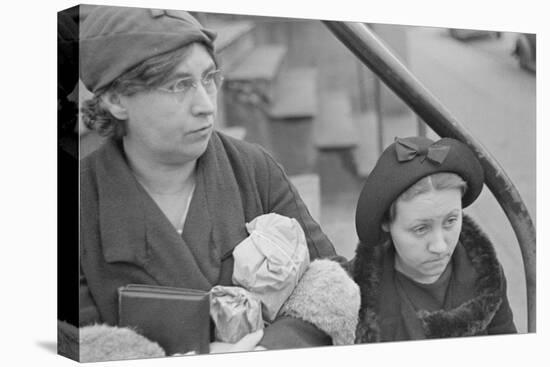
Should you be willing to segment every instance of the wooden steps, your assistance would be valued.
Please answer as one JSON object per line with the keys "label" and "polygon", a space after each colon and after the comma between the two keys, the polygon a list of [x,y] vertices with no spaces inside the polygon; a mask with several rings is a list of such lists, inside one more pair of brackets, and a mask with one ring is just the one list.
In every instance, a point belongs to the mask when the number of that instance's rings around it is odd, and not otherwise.
{"label": "wooden steps", "polygon": [[216,52],[223,52],[227,48],[235,44],[239,40],[246,34],[250,32],[254,29],[254,23],[250,21],[226,22],[228,21],[215,21],[209,23],[208,27],[214,29],[218,33],[215,42]]}
{"label": "wooden steps", "polygon": [[[226,20],[212,19],[208,19],[208,27],[216,31],[217,37],[214,42],[219,67],[225,73],[235,67],[245,55],[249,53],[254,47],[254,37],[253,35],[254,23],[249,21],[235,21],[231,22]],[[218,125],[222,127],[227,125],[226,119],[226,114],[224,101],[224,87],[218,92]]]}
{"label": "wooden steps", "polygon": [[254,28],[254,23],[249,21],[229,22],[219,22],[211,23],[210,22],[209,27],[215,30],[218,34],[215,43],[215,48],[220,65],[223,70],[231,70],[234,66],[240,62],[242,58],[254,48],[254,40],[252,32]]}
{"label": "wooden steps", "polygon": [[357,174],[362,177],[366,177],[370,173],[382,151],[384,149],[394,141],[395,137],[401,137],[414,136],[418,134],[417,128],[416,117],[412,112],[392,114],[385,114],[382,119],[383,146],[379,147],[378,137],[379,131],[378,119],[374,111],[360,114],[354,116],[355,124],[358,130],[359,143],[353,153],[356,170]]}
{"label": "wooden steps", "polygon": [[234,68],[226,72],[223,93],[223,101],[219,104],[223,106],[227,126],[243,126],[246,130],[246,140],[259,144],[270,150],[270,141],[265,110],[273,96],[275,87],[280,69],[287,51],[287,47],[280,45],[263,45],[255,48],[245,55]]}
{"label": "wooden steps", "polygon": [[315,146],[319,149],[346,149],[355,147],[359,142],[358,131],[352,113],[351,103],[347,94],[342,91],[333,91],[322,94],[318,117],[315,122],[314,131],[314,136]]}
{"label": "wooden steps", "polygon": [[318,174],[298,174],[300,175],[290,176],[289,178],[293,185],[294,185],[312,217],[319,224],[321,220],[321,201],[320,178]]}
{"label": "wooden steps", "polygon": [[264,45],[255,48],[232,69],[227,71],[225,75],[225,80],[228,82],[261,80],[270,81],[275,79],[287,51],[287,48],[283,45]]}
{"label": "wooden steps", "polygon": [[280,79],[275,92],[275,99],[269,109],[268,114],[271,119],[311,118],[317,114],[317,72],[315,68],[311,67],[295,68],[282,72]]}
{"label": "wooden steps", "polygon": [[383,114],[382,118],[384,141],[384,149],[393,142],[396,136],[401,138],[405,137],[418,135],[418,128],[416,116],[411,110],[406,110],[405,112],[389,113]]}
{"label": "wooden steps", "polygon": [[218,131],[229,136],[239,140],[244,140],[246,136],[246,130],[244,127],[238,126],[234,126],[232,127],[227,127],[217,128]]}
{"label": "wooden steps", "polygon": [[353,117],[357,128],[357,135],[360,143],[357,146],[353,153],[353,157],[356,174],[362,177],[366,177],[372,170],[380,154],[378,143],[378,125],[376,115],[373,111],[370,111],[365,113],[359,114]]}
{"label": "wooden steps", "polygon": [[315,172],[317,154],[313,142],[313,124],[317,111],[317,73],[315,68],[307,67],[282,71],[276,86],[273,100],[268,109],[267,114],[269,118],[268,131],[270,142],[270,150],[278,162],[282,164],[289,175]]}

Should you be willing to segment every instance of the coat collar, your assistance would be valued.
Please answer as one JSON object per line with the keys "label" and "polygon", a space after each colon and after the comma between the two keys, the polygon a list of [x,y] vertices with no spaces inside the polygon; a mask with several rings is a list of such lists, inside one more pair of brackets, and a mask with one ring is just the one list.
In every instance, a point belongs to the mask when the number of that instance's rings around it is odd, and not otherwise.
{"label": "coat collar", "polygon": [[[464,216],[463,225],[459,241],[461,248],[468,264],[463,266],[472,266],[478,280],[471,279],[471,272],[456,271],[458,284],[476,282],[473,291],[473,297],[463,302],[454,308],[432,312],[421,310],[415,314],[417,320],[413,320],[420,328],[420,332],[427,338],[438,338],[474,335],[485,329],[492,320],[502,301],[502,273],[492,245],[486,236],[469,217]],[[392,265],[388,265],[386,255],[391,242],[387,242],[376,246],[369,246],[361,242],[357,249],[357,255],[354,265],[354,277],[361,290],[362,305],[359,314],[359,322],[356,341],[360,343],[380,341],[379,302],[381,295],[381,285],[383,281],[385,268]],[[395,304],[386,307],[402,307]],[[453,258],[461,255],[455,252]]]}

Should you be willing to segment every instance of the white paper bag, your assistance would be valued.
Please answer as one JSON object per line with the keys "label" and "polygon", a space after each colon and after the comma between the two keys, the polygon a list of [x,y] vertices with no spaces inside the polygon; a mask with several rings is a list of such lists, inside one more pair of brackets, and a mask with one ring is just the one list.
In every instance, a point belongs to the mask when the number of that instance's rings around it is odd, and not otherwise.
{"label": "white paper bag", "polygon": [[305,235],[299,223],[294,219],[273,213],[269,213],[258,217],[246,225],[247,231],[251,234],[237,246],[233,252],[234,262],[233,283],[242,286],[261,300],[264,320],[271,322],[275,319],[282,305],[288,298],[296,286],[299,280],[309,265],[309,255]]}

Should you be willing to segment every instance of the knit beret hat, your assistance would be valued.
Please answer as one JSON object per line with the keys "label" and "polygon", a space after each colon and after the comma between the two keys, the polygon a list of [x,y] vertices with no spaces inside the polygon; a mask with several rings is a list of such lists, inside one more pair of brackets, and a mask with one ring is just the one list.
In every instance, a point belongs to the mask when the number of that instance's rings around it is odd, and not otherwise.
{"label": "knit beret hat", "polygon": [[203,42],[209,49],[214,50],[213,42],[217,33],[202,27],[200,23],[188,13],[184,11],[105,6],[97,6],[88,14],[81,27],[80,54],[81,62],[80,66],[81,78],[86,87],[94,93],[102,88],[107,86],[123,73],[152,57],[180,48],[194,42]]}
{"label": "knit beret hat", "polygon": [[468,207],[479,195],[483,187],[484,179],[484,173],[483,168],[474,154],[466,145],[454,139],[448,138],[443,138],[435,142],[425,137],[410,137],[401,139],[397,138],[381,155],[365,182],[358,201],[356,212],[356,228],[359,239],[362,243],[376,245],[380,240],[381,224],[385,214],[393,202],[406,190],[422,178],[440,172],[449,172],[459,174],[467,183],[467,189],[462,198],[462,208]]}

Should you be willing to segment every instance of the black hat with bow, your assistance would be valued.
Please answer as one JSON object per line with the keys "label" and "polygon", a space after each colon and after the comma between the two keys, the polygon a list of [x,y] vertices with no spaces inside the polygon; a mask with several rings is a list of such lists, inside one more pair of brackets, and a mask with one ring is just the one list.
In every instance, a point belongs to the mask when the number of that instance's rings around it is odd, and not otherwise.
{"label": "black hat with bow", "polygon": [[472,150],[460,141],[450,138],[442,138],[436,142],[424,137],[408,137],[406,138],[397,138],[381,155],[365,182],[358,201],[356,212],[356,229],[360,241],[367,244],[377,244],[380,237],[381,225],[384,215],[394,201],[408,188],[424,177],[441,172],[449,172],[459,174],[467,183],[467,189],[462,198],[462,207],[465,208],[475,201],[481,192],[484,181],[484,170]]}

